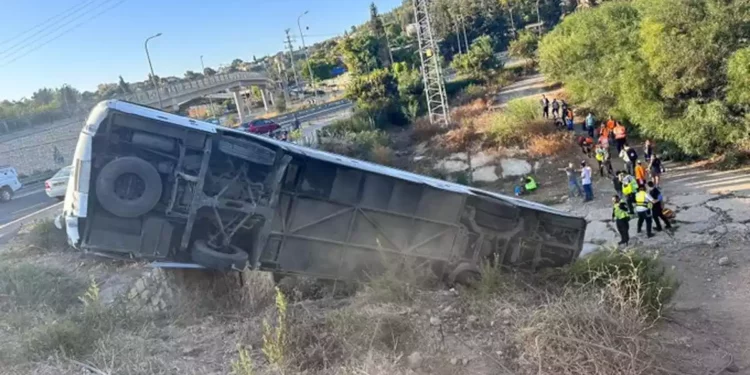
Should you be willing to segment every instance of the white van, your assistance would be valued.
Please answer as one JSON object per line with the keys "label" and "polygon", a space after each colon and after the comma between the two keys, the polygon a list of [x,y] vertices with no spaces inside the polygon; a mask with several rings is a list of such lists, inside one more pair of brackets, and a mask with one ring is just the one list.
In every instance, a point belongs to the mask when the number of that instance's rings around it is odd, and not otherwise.
{"label": "white van", "polygon": [[17,172],[14,167],[6,166],[0,166],[0,202],[6,202],[11,200],[16,191],[18,191],[23,186],[19,180]]}
{"label": "white van", "polygon": [[407,258],[451,279],[478,272],[478,263],[491,255],[508,265],[531,268],[563,265],[579,257],[587,223],[582,219],[546,206],[288,143],[175,115],[128,102],[113,100],[101,102],[93,109],[78,139],[62,217],[70,244],[88,252],[127,259],[147,259],[222,270],[247,267],[281,273],[295,273],[327,278],[353,278],[381,273],[387,264],[401,264]]}

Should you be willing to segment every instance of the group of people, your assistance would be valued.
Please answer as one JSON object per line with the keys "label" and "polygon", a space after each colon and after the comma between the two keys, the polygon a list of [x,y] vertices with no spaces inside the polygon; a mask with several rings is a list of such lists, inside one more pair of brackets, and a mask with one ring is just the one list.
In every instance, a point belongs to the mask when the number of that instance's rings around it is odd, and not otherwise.
{"label": "group of people", "polygon": [[553,98],[551,104],[549,100],[545,95],[542,95],[541,104],[543,117],[548,119],[550,115],[550,106],[552,109],[552,115],[556,125],[559,128],[567,127],[568,130],[573,131],[574,129],[574,113],[572,109],[564,99],[558,101],[557,98]]}
{"label": "group of people", "polygon": [[[616,193],[613,197],[613,211],[612,215],[621,238],[619,244],[628,245],[630,240],[629,231],[631,218],[637,217],[637,232],[641,233],[645,222],[647,237],[654,237],[653,230],[659,231],[672,229],[669,218],[665,216],[662,193],[660,189],[661,176],[664,171],[664,167],[652,141],[646,140],[643,146],[643,158],[641,159],[637,150],[629,145],[626,128],[618,121],[614,120],[611,116],[596,129],[596,118],[590,112],[583,123],[583,134],[577,137],[577,143],[586,157],[595,159],[598,166],[600,179],[606,177],[611,179]],[[585,159],[577,170],[572,162],[564,169],[568,179],[568,197],[582,196],[584,202],[593,200],[592,177],[592,170]],[[610,151],[613,147],[622,161],[623,169],[615,171]]]}

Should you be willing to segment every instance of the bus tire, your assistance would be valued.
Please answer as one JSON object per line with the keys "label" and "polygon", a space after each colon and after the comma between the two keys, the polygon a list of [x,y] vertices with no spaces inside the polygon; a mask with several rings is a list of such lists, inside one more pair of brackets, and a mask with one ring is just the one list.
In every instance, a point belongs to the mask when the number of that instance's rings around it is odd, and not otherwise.
{"label": "bus tire", "polygon": [[193,262],[209,269],[225,271],[236,269],[244,269],[248,260],[248,254],[237,247],[231,245],[227,247],[230,253],[221,252],[212,248],[203,240],[196,240],[191,249],[191,255]]}
{"label": "bus tire", "polygon": [[[99,202],[104,209],[116,216],[124,218],[135,218],[145,214],[154,208],[161,198],[162,192],[162,181],[158,171],[153,165],[138,157],[129,156],[116,159],[105,165],[100,171],[96,181],[96,193]],[[124,183],[132,184],[134,186],[122,187]],[[120,178],[129,179],[121,182]]]}

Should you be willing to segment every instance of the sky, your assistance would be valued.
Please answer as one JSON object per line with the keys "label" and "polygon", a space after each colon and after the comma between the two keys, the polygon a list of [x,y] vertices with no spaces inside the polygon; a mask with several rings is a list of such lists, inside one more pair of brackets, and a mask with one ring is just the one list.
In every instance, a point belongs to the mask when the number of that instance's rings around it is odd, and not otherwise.
{"label": "sky", "polygon": [[[218,1],[196,0],[3,0],[0,15],[0,100],[15,100],[28,96],[41,87],[57,87],[68,84],[80,90],[94,91],[99,83],[115,83],[120,75],[128,82],[146,80],[149,68],[144,49],[145,39],[158,33],[163,35],[148,42],[149,49],[156,76],[182,76],[186,70],[201,71],[201,54],[206,67],[218,68],[220,64],[228,65],[235,58],[246,60],[278,52],[284,47],[285,29],[290,28],[297,47],[300,43],[297,17],[305,11],[310,12],[301,19],[307,45],[333,37],[369,19],[369,5],[373,0],[226,0]],[[380,12],[386,12],[401,4],[402,0],[374,0]],[[58,17],[41,25],[52,17]]]}

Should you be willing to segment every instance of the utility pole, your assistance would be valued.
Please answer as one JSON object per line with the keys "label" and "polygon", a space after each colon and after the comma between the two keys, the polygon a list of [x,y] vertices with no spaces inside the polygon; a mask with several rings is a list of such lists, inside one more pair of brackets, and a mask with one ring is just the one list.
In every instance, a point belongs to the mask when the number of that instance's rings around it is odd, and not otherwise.
{"label": "utility pole", "polygon": [[156,91],[160,109],[163,109],[162,100],[161,98],[159,86],[154,73],[153,65],[152,65],[148,48],[148,42],[152,39],[158,37],[162,35],[162,33],[158,33],[146,39],[144,43],[144,46],[151,73],[152,83]]}
{"label": "utility pole", "polygon": [[314,76],[313,72],[311,68],[310,59],[308,52],[305,45],[304,36],[301,26],[300,19],[310,11],[306,11],[300,15],[297,20],[299,30],[302,44],[302,48],[304,51],[307,63],[308,72],[310,77],[310,81],[313,91],[313,98],[317,97],[317,91],[314,80]]}
{"label": "utility pole", "polygon": [[431,25],[429,10],[429,0],[413,0],[415,18],[417,25],[417,33],[422,71],[424,88],[430,122],[434,124],[439,124],[446,127],[450,121],[447,100],[440,62],[440,55]]}
{"label": "utility pole", "polygon": [[296,86],[299,88],[300,86],[295,64],[294,60],[293,51],[294,51],[291,39],[290,30],[292,30],[288,28],[285,30],[286,36],[286,42],[288,46],[289,50],[290,58]]}

